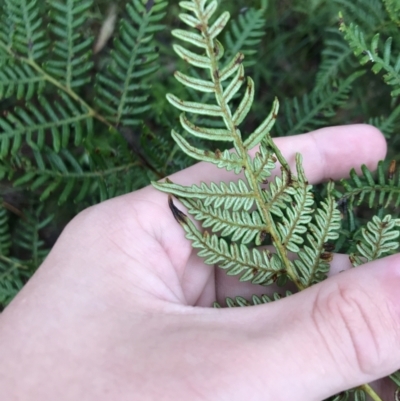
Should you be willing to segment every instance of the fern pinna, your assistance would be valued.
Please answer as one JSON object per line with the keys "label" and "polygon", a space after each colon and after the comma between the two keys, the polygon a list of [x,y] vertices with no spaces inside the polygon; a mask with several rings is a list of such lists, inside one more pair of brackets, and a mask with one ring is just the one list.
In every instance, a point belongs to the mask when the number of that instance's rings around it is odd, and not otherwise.
{"label": "fern pinna", "polygon": [[[289,277],[301,290],[326,277],[329,265],[326,248],[327,242],[337,239],[341,216],[329,185],[327,198],[317,206],[311,193],[312,187],[307,181],[302,168],[301,155],[297,155],[296,172],[292,170],[271,138],[270,133],[277,116],[279,105],[275,99],[271,114],[249,135],[244,135],[239,128],[251,109],[255,91],[253,80],[245,76],[242,52],[223,63],[224,50],[217,37],[228,23],[230,17],[227,11],[210,23],[217,9],[217,1],[194,0],[181,2],[180,6],[188,11],[179,16],[194,31],[178,30],[172,31],[175,37],[203,50],[204,54],[200,54],[180,45],[174,45],[175,52],[190,64],[203,70],[205,78],[195,78],[176,71],[175,76],[184,85],[197,91],[214,94],[214,102],[204,104],[182,100],[173,95],[168,95],[169,102],[183,112],[180,119],[185,132],[200,138],[231,143],[235,150],[205,150],[193,147],[179,132],[172,131],[172,136],[185,153],[199,160],[214,163],[219,167],[242,174],[242,178],[230,183],[203,183],[189,187],[182,186],[169,180],[154,184],[156,188],[174,195],[187,207],[189,212],[208,229],[201,233],[191,221],[170,202],[172,211],[207,264],[217,264],[231,275],[240,275],[241,280],[266,285],[276,282],[283,282]],[[198,115],[221,119],[226,127],[217,129],[194,125],[191,116]],[[267,181],[279,162],[282,172],[267,186]],[[274,251],[257,249],[257,245],[273,244]],[[289,252],[297,252],[299,258],[294,261],[289,258]],[[236,96],[244,85],[244,93],[240,101],[236,101]],[[257,145],[258,149],[253,157],[248,152]]]}

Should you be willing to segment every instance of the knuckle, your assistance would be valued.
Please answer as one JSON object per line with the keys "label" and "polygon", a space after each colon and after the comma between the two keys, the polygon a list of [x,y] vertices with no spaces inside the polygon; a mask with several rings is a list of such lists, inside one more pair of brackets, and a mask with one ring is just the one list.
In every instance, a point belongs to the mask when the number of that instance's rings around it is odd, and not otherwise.
{"label": "knuckle", "polygon": [[390,316],[385,315],[374,301],[373,297],[359,286],[351,286],[346,283],[341,283],[332,288],[318,293],[312,312],[312,319],[324,341],[329,353],[339,366],[347,363],[352,371],[356,370],[364,375],[375,375],[381,367],[386,355],[385,338],[388,334],[387,332]]}

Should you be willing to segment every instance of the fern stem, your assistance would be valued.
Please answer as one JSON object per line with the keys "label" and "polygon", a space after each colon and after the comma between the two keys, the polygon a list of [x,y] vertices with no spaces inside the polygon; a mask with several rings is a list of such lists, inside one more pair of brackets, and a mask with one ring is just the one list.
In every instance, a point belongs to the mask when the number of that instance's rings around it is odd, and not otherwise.
{"label": "fern stem", "polygon": [[15,261],[15,260],[9,258],[2,255],[0,255],[0,260],[7,263],[11,265],[11,267],[4,272],[3,271],[0,275],[0,282],[14,271],[19,269],[24,270],[28,269],[26,268],[28,267],[24,265]]}
{"label": "fern stem", "polygon": [[29,172],[37,172],[42,175],[46,174],[53,177],[59,177],[65,179],[69,179],[73,178],[82,180],[88,178],[104,177],[109,175],[113,175],[117,173],[131,169],[133,167],[141,165],[139,162],[133,162],[128,164],[112,168],[105,170],[91,172],[81,173],[68,173],[64,174],[60,172],[46,169],[44,170],[39,169],[29,168],[24,171]]}
{"label": "fern stem", "polygon": [[[201,22],[201,27],[199,27],[206,42],[207,48],[207,53],[211,63],[211,78],[215,86],[215,94],[217,102],[221,109],[224,116],[225,123],[234,138],[235,148],[243,160],[243,166],[247,180],[256,199],[256,203],[266,225],[275,247],[280,257],[283,262],[287,273],[290,278],[300,290],[305,289],[297,276],[288,257],[287,252],[281,241],[274,221],[269,212],[265,209],[262,191],[252,171],[252,167],[247,156],[247,150],[243,143],[231,114],[229,106],[223,94],[223,88],[219,74],[219,62],[215,53],[216,45],[209,33],[208,18],[204,13],[204,9],[200,4],[199,0],[195,0],[197,4],[198,17]],[[279,150],[272,144],[277,156],[282,165],[286,170],[289,167]]]}
{"label": "fern stem", "polygon": [[365,384],[365,385],[360,386],[360,389],[364,391],[373,401],[382,401],[381,397],[375,392],[369,384]]}

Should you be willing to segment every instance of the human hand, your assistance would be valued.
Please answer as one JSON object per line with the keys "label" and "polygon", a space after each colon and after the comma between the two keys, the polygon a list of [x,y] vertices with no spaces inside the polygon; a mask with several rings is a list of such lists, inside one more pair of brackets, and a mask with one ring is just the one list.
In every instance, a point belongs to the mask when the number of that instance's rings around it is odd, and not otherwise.
{"label": "human hand", "polygon": [[[54,401],[163,400],[167,401],[320,400],[343,390],[380,378],[400,368],[400,256],[396,255],[334,276],[320,284],[276,303],[248,308],[220,309],[209,308],[215,300],[222,300],[229,296],[244,296],[265,293],[266,288],[242,283],[217,269],[206,265],[196,256],[168,207],[166,195],[149,187],[109,201],[84,211],[69,224],[39,270],[0,317],[0,385],[2,400]],[[344,177],[351,168],[365,163],[372,169],[385,154],[386,144],[380,133],[370,126],[357,125],[323,129],[310,134],[275,140],[286,157],[293,165],[295,152],[303,153],[305,171],[311,183]],[[202,181],[222,181],[233,177],[211,165],[198,164],[172,177],[175,182],[187,185]],[[350,267],[347,256],[335,255],[331,271],[337,272]]]}

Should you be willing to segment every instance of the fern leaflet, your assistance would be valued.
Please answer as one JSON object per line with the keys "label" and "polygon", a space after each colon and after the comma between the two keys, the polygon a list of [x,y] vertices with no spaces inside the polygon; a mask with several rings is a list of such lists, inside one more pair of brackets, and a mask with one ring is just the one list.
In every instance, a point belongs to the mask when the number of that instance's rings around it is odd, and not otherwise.
{"label": "fern leaflet", "polygon": [[378,216],[374,216],[371,221],[367,223],[366,227],[362,227],[361,232],[361,238],[357,244],[357,254],[352,254],[350,257],[353,266],[358,266],[364,263],[372,261],[395,252],[399,247],[399,243],[398,239],[400,235],[400,219],[393,219],[390,215],[386,215],[382,220]]}
{"label": "fern leaflet", "polygon": [[159,68],[157,62],[158,54],[152,41],[154,34],[162,30],[164,26],[158,23],[164,16],[167,2],[163,0],[150,0],[145,4],[139,0],[131,0],[126,7],[128,17],[121,20],[118,37],[114,42],[115,48],[112,53],[112,62],[106,73],[99,73],[97,77],[97,95],[95,101],[98,106],[105,114],[108,120],[112,121],[114,125],[134,126],[140,123],[140,119],[134,117],[152,108],[146,102],[148,98],[147,92],[150,85],[144,80]]}
{"label": "fern leaflet", "polygon": [[93,67],[93,63],[90,59],[91,55],[91,49],[93,42],[93,36],[82,41],[82,33],[80,32],[86,20],[85,14],[92,6],[93,0],[67,0],[65,3],[57,1],[50,2],[51,10],[51,15],[53,22],[50,26],[50,30],[54,33],[57,39],[54,43],[53,56],[50,61],[44,64],[44,69],[49,73],[56,77],[69,89],[77,88],[90,81],[89,70]]}
{"label": "fern leaflet", "polygon": [[364,65],[370,62],[373,63],[372,70],[376,75],[383,70],[386,72],[384,79],[387,84],[392,87],[392,96],[394,97],[400,95],[400,55],[396,57],[393,57],[392,52],[392,37],[389,37],[385,42],[382,52],[380,52],[380,35],[376,34],[373,38],[370,45],[367,44],[364,34],[358,26],[352,23],[348,27],[344,22],[342,18],[341,21],[340,30],[344,33],[344,37],[349,44],[355,54],[358,58],[361,65]]}

